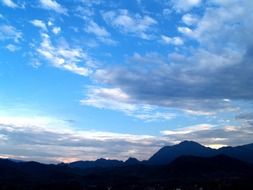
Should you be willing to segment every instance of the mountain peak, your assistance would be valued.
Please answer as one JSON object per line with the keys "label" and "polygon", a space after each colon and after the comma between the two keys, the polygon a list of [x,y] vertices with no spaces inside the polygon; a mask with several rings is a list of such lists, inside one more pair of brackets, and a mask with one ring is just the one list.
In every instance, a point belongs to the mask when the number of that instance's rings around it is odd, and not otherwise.
{"label": "mountain peak", "polygon": [[183,141],[176,145],[174,146],[204,146],[194,141],[190,141],[186,140],[184,141]]}
{"label": "mountain peak", "polygon": [[190,155],[195,156],[209,156],[213,155],[213,150],[198,143],[193,141],[183,141],[180,143],[175,145],[163,147],[149,159],[149,163],[157,165],[157,164],[160,165],[167,164],[174,160],[176,158],[180,156]]}
{"label": "mountain peak", "polygon": [[133,165],[138,164],[141,162],[137,159],[132,157],[129,157],[125,162],[125,164],[129,165]]}

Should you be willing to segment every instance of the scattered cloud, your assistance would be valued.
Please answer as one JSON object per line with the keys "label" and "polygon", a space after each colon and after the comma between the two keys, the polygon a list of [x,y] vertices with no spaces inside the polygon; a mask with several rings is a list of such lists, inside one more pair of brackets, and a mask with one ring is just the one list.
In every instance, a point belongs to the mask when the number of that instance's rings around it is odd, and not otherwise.
{"label": "scattered cloud", "polygon": [[118,29],[123,33],[131,34],[141,38],[143,39],[147,39],[147,40],[152,38],[152,36],[149,32],[153,30],[152,27],[157,24],[157,21],[149,16],[142,16],[137,14],[133,15],[129,15],[131,14],[126,10],[119,10],[117,11],[111,11],[105,12],[102,14],[105,21],[109,24]]}
{"label": "scattered cloud", "polygon": [[197,7],[201,5],[202,1],[203,0],[171,0],[172,5],[173,9],[175,9],[177,11],[188,11],[195,7]]}
{"label": "scattered cloud", "polygon": [[93,64],[93,60],[80,48],[74,48],[70,47],[67,43],[58,46],[54,46],[50,39],[49,35],[48,35],[44,33],[42,35],[42,41],[39,48],[37,48],[37,51],[41,57],[50,62],[53,66],[66,70],[70,71],[77,74],[85,76],[90,75],[91,71],[88,67],[88,65],[92,65]]}
{"label": "scattered cloud", "polygon": [[10,0],[1,0],[2,4],[8,7],[13,8],[18,8],[19,7],[14,1]]}
{"label": "scattered cloud", "polygon": [[[205,10],[202,17],[195,21],[196,27],[192,28],[184,26],[179,26],[178,31],[198,43],[196,47],[184,45],[183,51],[179,51],[165,59],[162,55],[153,54],[145,55],[138,54],[134,55],[129,64],[117,68],[103,69],[97,71],[95,75],[97,81],[99,81],[104,85],[109,85],[114,88],[118,88],[131,98],[130,102],[138,102],[141,104],[159,106],[165,108],[178,108],[183,110],[187,113],[201,115],[211,115],[220,112],[234,112],[239,107],[246,103],[252,102],[253,92],[251,87],[253,79],[253,67],[251,63],[253,42],[250,35],[253,31],[253,26],[248,24],[252,22],[253,17],[250,16],[253,10],[248,1],[223,3],[219,1],[213,6]],[[116,12],[109,12],[112,21],[117,20]],[[173,43],[173,39],[163,35],[164,42]],[[184,20],[190,25],[189,14]],[[148,63],[144,67],[142,63]],[[217,17],[220,19],[212,19]],[[223,101],[227,99],[231,101]],[[239,104],[232,102],[240,102]]]}
{"label": "scattered cloud", "polygon": [[35,19],[35,20],[30,21],[30,23],[39,28],[45,31],[47,31],[47,27],[45,23],[41,20],[39,20]]}
{"label": "scattered cloud", "polygon": [[55,11],[55,12],[63,14],[67,14],[67,9],[63,7],[58,3],[56,2],[58,1],[52,0],[40,0],[40,5],[41,3],[42,8]]}
{"label": "scattered cloud", "polygon": [[172,141],[176,142],[180,142],[184,139],[196,141],[207,146],[215,148],[219,148],[221,146],[236,146],[245,144],[252,143],[251,137],[253,133],[253,125],[232,126],[228,125],[222,126],[218,126],[211,124],[197,124],[197,125],[181,128],[170,130],[161,131],[161,134],[165,136]]}
{"label": "scattered cloud", "polygon": [[162,42],[162,43],[174,45],[179,46],[184,44],[184,42],[181,37],[171,37],[173,38],[163,35],[161,36]]}
{"label": "scattered cloud", "polygon": [[198,23],[198,17],[194,15],[188,13],[184,15],[183,14],[182,21],[182,22],[189,26],[196,25],[194,24]]}
{"label": "scattered cloud", "polygon": [[156,107],[143,104],[133,101],[127,94],[120,89],[118,88],[108,88],[94,87],[90,87],[88,90],[87,96],[83,99],[81,100],[81,104],[84,105],[89,106],[93,106],[102,109],[109,109],[122,112],[129,116],[146,121],[146,122],[162,120],[169,120],[175,117],[175,114],[171,113],[167,111],[167,112],[156,109]]}
{"label": "scattered cloud", "polygon": [[100,26],[96,23],[94,21],[90,21],[86,27],[85,30],[86,32],[95,34],[97,36],[102,37],[106,37],[110,36],[110,34],[105,28]]}
{"label": "scattered cloud", "polygon": [[183,34],[191,37],[193,36],[193,32],[190,28],[186,27],[178,27],[178,31]]}
{"label": "scattered cloud", "polygon": [[[161,58],[155,54],[143,55],[138,54],[134,55],[129,64],[132,64],[131,68],[125,69],[125,67],[106,70],[97,70],[95,75],[97,80],[101,82],[121,89],[129,98],[129,102],[138,102],[142,104],[157,106],[165,108],[178,108],[185,111],[190,114],[197,115],[210,115],[219,112],[236,110],[236,106],[233,105],[232,102],[224,101],[224,99],[244,99],[244,95],[252,93],[250,88],[245,89],[241,84],[246,83],[243,81],[239,82],[236,74],[234,73],[240,72],[239,65],[235,67],[228,72],[227,67],[222,70],[220,64],[224,67],[227,61],[220,58],[212,58],[212,64],[220,69],[218,73],[216,69],[207,68],[209,64],[201,61],[202,57],[207,57],[201,53],[201,57],[197,56],[195,58],[187,59],[183,57],[177,60],[180,62],[184,61],[184,66],[178,63],[168,63],[165,58]],[[144,63],[148,64],[148,67],[142,68]],[[231,59],[229,58],[229,64],[232,64]],[[244,80],[246,75],[239,80]],[[247,80],[251,75],[247,75]],[[235,57],[232,61],[236,61]],[[136,63],[133,66],[132,62]],[[232,81],[233,77],[235,81]]]}
{"label": "scattered cloud", "polygon": [[6,49],[7,49],[11,52],[15,52],[19,50],[21,48],[13,44],[8,44],[7,46],[6,44]]}
{"label": "scattered cloud", "polygon": [[53,27],[52,32],[57,35],[58,34],[61,32],[61,28],[59,27]]}
{"label": "scattered cloud", "polygon": [[[76,129],[69,122],[58,119],[46,117],[0,117],[0,157],[9,157],[42,161],[62,161],[82,159],[94,159],[102,156],[111,158],[124,159],[130,156],[136,156],[141,159],[148,157],[161,146],[187,139],[194,140],[209,146],[216,147],[223,145],[237,145],[251,142],[253,130],[252,104],[253,100],[253,40],[252,36],[253,30],[253,1],[243,0],[239,1],[219,0],[208,1],[196,0],[169,0],[159,1],[162,10],[158,13],[155,8],[149,11],[143,9],[138,13],[119,2],[115,5],[99,0],[79,0],[72,3],[69,10],[66,2],[55,0],[39,0],[39,5],[43,10],[33,13],[34,7],[30,6],[31,11],[21,19],[16,19],[16,16],[10,16],[4,12],[0,15],[0,38],[2,48],[14,52],[31,48],[33,66],[38,68],[41,64],[48,63],[54,67],[84,76],[89,76],[89,80],[85,80],[83,84],[88,85],[87,90],[80,102],[82,105],[121,112],[128,116],[147,122],[164,121],[181,125],[180,119],[189,119],[191,123],[201,123],[205,119],[204,123],[180,128],[171,126],[161,132],[161,136],[137,135]],[[9,11],[18,11],[16,15],[20,14],[18,10],[12,10],[8,8],[23,8],[20,0],[1,0],[2,7]],[[40,38],[28,31],[32,25],[39,28]],[[68,15],[68,17],[56,16],[53,12]],[[16,53],[26,57],[26,51]],[[118,47],[109,47],[104,45],[114,45],[120,43]],[[96,63],[97,59],[104,61],[101,65]],[[161,130],[161,126],[158,122],[157,131]],[[63,152],[68,152],[68,155],[59,155]],[[48,18],[44,17],[51,10]],[[41,21],[35,18],[46,18]],[[4,50],[7,56],[12,55]],[[138,1],[142,7],[144,2]],[[1,77],[8,76],[0,73]],[[21,23],[28,18],[27,22]]]}
{"label": "scattered cloud", "polygon": [[98,24],[91,20],[91,21],[88,22],[85,28],[85,32],[93,34],[97,37],[97,39],[103,43],[110,45],[116,45],[117,43],[117,42],[111,39],[111,34],[103,27],[98,25]]}
{"label": "scattered cloud", "polygon": [[15,42],[15,43],[19,43],[22,38],[22,33],[14,27],[13,26],[4,24],[5,25],[0,25],[0,41],[11,40]]}

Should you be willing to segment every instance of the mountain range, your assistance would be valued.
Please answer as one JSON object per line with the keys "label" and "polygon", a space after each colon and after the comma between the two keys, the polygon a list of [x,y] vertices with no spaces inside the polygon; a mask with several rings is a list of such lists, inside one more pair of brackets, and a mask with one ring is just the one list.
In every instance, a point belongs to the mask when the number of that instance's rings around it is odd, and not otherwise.
{"label": "mountain range", "polygon": [[213,149],[202,145],[196,142],[192,141],[184,141],[178,144],[170,146],[165,146],[159,150],[147,160],[143,161],[140,161],[135,158],[130,158],[124,162],[117,160],[107,160],[102,158],[95,161],[78,161],[66,164],[70,167],[85,169],[85,168],[108,167],[118,167],[123,166],[140,164],[155,165],[165,165],[170,163],[177,158],[183,156],[188,156],[209,157],[213,157],[219,155],[225,155],[246,162],[253,164],[253,144],[249,144],[240,146],[233,147],[229,146],[230,147],[224,147],[217,149]]}
{"label": "mountain range", "polygon": [[34,189],[53,190],[63,189],[84,190],[100,189],[106,190],[110,189],[129,190],[129,189],[136,190],[155,189],[159,190],[164,189],[208,189],[253,189],[253,162],[252,158],[253,152],[253,144],[234,147],[226,147],[218,149],[212,149],[195,142],[189,141],[184,141],[176,145],[163,147],[146,161],[140,161],[134,158],[130,158],[125,161],[101,159],[94,161],[79,161],[70,163],[52,164],[43,164],[35,162],[28,162],[5,159],[0,159],[0,189],[15,190],[30,190]]}
{"label": "mountain range", "polygon": [[190,141],[184,141],[176,145],[170,146],[166,146],[162,148],[152,156],[149,158],[148,163],[150,164],[161,165],[168,164],[175,159],[181,156],[187,155],[205,157],[210,157],[218,155],[224,155],[238,159],[246,162],[253,163],[253,144],[249,144],[240,146],[232,147],[231,146],[219,148],[220,149],[214,149],[207,147],[204,146],[196,142]]}

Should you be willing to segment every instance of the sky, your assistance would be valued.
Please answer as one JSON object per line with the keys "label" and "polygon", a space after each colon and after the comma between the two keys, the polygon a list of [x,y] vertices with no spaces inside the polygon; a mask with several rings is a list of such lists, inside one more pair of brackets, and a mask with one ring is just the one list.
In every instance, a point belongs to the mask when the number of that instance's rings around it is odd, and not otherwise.
{"label": "sky", "polygon": [[193,140],[210,147],[233,146],[252,143],[253,125],[253,0],[130,0],[126,1],[106,0],[0,0],[0,157],[25,160],[33,160],[45,163],[69,162],[79,160],[93,160],[102,158],[125,160],[129,157],[135,157],[141,160],[147,159],[161,147],[178,143],[184,140]]}

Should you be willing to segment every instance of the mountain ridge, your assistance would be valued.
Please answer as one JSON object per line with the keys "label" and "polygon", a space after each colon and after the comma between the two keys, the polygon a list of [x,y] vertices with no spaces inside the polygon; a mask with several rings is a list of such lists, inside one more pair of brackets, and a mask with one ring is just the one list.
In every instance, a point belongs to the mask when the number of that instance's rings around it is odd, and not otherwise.
{"label": "mountain ridge", "polygon": [[186,140],[174,145],[165,146],[160,149],[155,153],[147,160],[140,161],[135,158],[129,158],[125,161],[118,160],[102,159],[101,158],[94,161],[78,161],[65,164],[69,166],[69,167],[86,169],[84,168],[109,167],[117,167],[133,165],[139,164],[154,165],[165,165],[170,163],[177,158],[181,156],[192,156],[207,157],[211,157],[216,156],[221,154],[249,163],[253,163],[253,143],[244,145],[237,146],[231,147],[233,146],[224,147],[217,149],[213,149],[200,144],[194,141]]}

